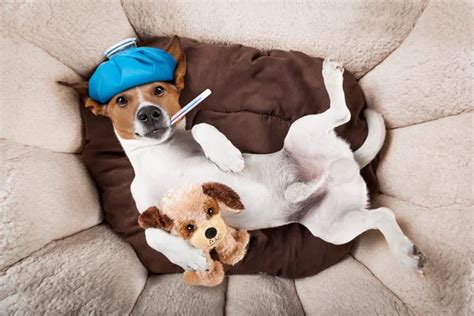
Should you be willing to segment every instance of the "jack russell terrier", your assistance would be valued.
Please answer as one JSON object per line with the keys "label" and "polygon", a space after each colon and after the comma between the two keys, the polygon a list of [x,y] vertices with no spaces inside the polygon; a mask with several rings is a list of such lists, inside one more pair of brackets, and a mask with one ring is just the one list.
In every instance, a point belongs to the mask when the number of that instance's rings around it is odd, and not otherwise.
{"label": "jack russell terrier", "polygon": [[[346,142],[335,134],[334,129],[350,120],[351,115],[346,105],[343,87],[343,69],[337,62],[324,60],[322,71],[324,82],[330,101],[330,108],[322,114],[303,116],[292,124],[284,141],[283,149],[273,154],[243,154],[221,133],[214,127],[208,124],[197,124],[189,131],[185,130],[184,119],[172,126],[169,119],[180,110],[179,95],[184,86],[186,60],[179,38],[174,37],[164,50],[175,59],[174,83],[162,81],[139,85],[117,94],[103,105],[88,96],[88,82],[61,83],[76,88],[83,97],[85,104],[94,114],[107,116],[111,119],[116,135],[135,170],[135,177],[131,185],[131,191],[140,213],[159,203],[165,193],[171,188],[206,182],[220,182],[234,189],[240,196],[247,210],[239,214],[226,213],[222,215],[228,224],[239,229],[252,230],[274,227],[296,222],[305,226],[316,236],[330,243],[343,244],[352,240],[367,230],[378,229],[384,236],[391,250],[402,264],[422,274],[425,259],[423,255],[401,230],[392,211],[384,207],[368,210],[368,194],[366,185],[359,171],[375,157],[383,145],[385,134],[385,127],[381,115],[367,108],[364,113],[368,123],[368,135],[364,144],[353,153]],[[160,229],[150,228],[145,231],[147,243],[154,249],[162,253],[172,262],[189,271],[204,271],[208,265],[205,254],[183,239]]]}

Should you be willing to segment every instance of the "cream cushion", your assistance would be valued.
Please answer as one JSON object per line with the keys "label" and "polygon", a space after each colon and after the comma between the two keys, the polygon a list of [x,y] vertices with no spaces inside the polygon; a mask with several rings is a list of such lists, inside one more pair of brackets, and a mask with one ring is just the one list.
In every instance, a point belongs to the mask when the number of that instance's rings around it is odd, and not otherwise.
{"label": "cream cushion", "polygon": [[[337,2],[324,1],[302,2],[284,1],[260,2],[110,0],[104,1],[46,1],[0,3],[1,66],[0,104],[1,108],[0,267],[0,313],[146,314],[279,315],[398,314],[469,315],[472,284],[473,205],[472,22],[472,1],[414,1],[408,0],[372,2],[347,1]],[[316,276],[296,281],[261,275],[231,276],[221,286],[211,289],[185,288],[181,282],[181,275],[148,275],[131,248],[102,223],[98,194],[78,155],[84,142],[77,98],[71,90],[55,85],[56,80],[81,80],[100,61],[102,50],[124,38],[138,35],[141,39],[175,34],[207,42],[240,43],[264,49],[275,48],[300,50],[319,57],[330,56],[341,61],[359,78],[369,104],[384,115],[389,129],[387,141],[380,157],[378,175],[382,187],[375,204],[393,208],[403,229],[425,253],[428,259],[426,278],[422,278],[400,267],[378,232],[368,232],[361,237],[351,256]]]}

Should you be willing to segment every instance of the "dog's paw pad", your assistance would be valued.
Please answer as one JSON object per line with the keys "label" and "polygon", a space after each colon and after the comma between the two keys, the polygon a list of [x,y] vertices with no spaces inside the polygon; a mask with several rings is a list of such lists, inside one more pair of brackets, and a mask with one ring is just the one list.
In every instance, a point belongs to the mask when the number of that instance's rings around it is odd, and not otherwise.
{"label": "dog's paw pad", "polygon": [[416,245],[413,245],[413,252],[411,256],[413,258],[416,260],[417,260],[417,269],[423,272],[423,270],[425,266],[427,260],[423,253],[420,251]]}

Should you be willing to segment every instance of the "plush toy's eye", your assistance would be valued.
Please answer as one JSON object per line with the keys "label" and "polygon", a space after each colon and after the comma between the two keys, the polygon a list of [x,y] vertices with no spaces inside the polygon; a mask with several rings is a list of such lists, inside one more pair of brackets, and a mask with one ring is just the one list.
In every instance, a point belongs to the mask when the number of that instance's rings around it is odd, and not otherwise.
{"label": "plush toy's eye", "polygon": [[120,107],[124,107],[127,103],[128,101],[125,97],[121,96],[120,96],[116,98],[116,102]]}
{"label": "plush toy's eye", "polygon": [[208,208],[206,211],[207,214],[209,215],[213,215],[214,214],[214,210],[212,208]]}
{"label": "plush toy's eye", "polygon": [[161,86],[157,86],[155,89],[154,94],[157,96],[161,96],[165,93],[165,89]]}
{"label": "plush toy's eye", "polygon": [[188,232],[192,232],[194,229],[195,228],[194,225],[190,224],[189,223],[186,227],[186,229]]}

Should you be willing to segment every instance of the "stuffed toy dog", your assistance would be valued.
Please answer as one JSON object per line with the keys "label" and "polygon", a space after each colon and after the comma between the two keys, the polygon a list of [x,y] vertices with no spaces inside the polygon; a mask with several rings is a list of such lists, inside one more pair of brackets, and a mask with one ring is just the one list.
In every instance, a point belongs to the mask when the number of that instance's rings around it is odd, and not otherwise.
{"label": "stuffed toy dog", "polygon": [[[229,187],[220,183],[209,182],[201,185],[188,186],[168,192],[161,201],[159,208],[153,206],[149,208],[139,216],[138,222],[143,229],[152,228],[159,228],[168,231],[172,234],[188,240],[193,246],[204,250],[210,264],[209,269],[204,272],[184,272],[184,280],[186,284],[204,286],[216,286],[224,280],[224,270],[222,264],[233,265],[244,258],[249,240],[249,235],[247,231],[234,229],[226,224],[221,216],[223,212],[240,213],[244,208],[238,194]],[[209,253],[214,249],[217,254],[219,261],[214,261]]]}

